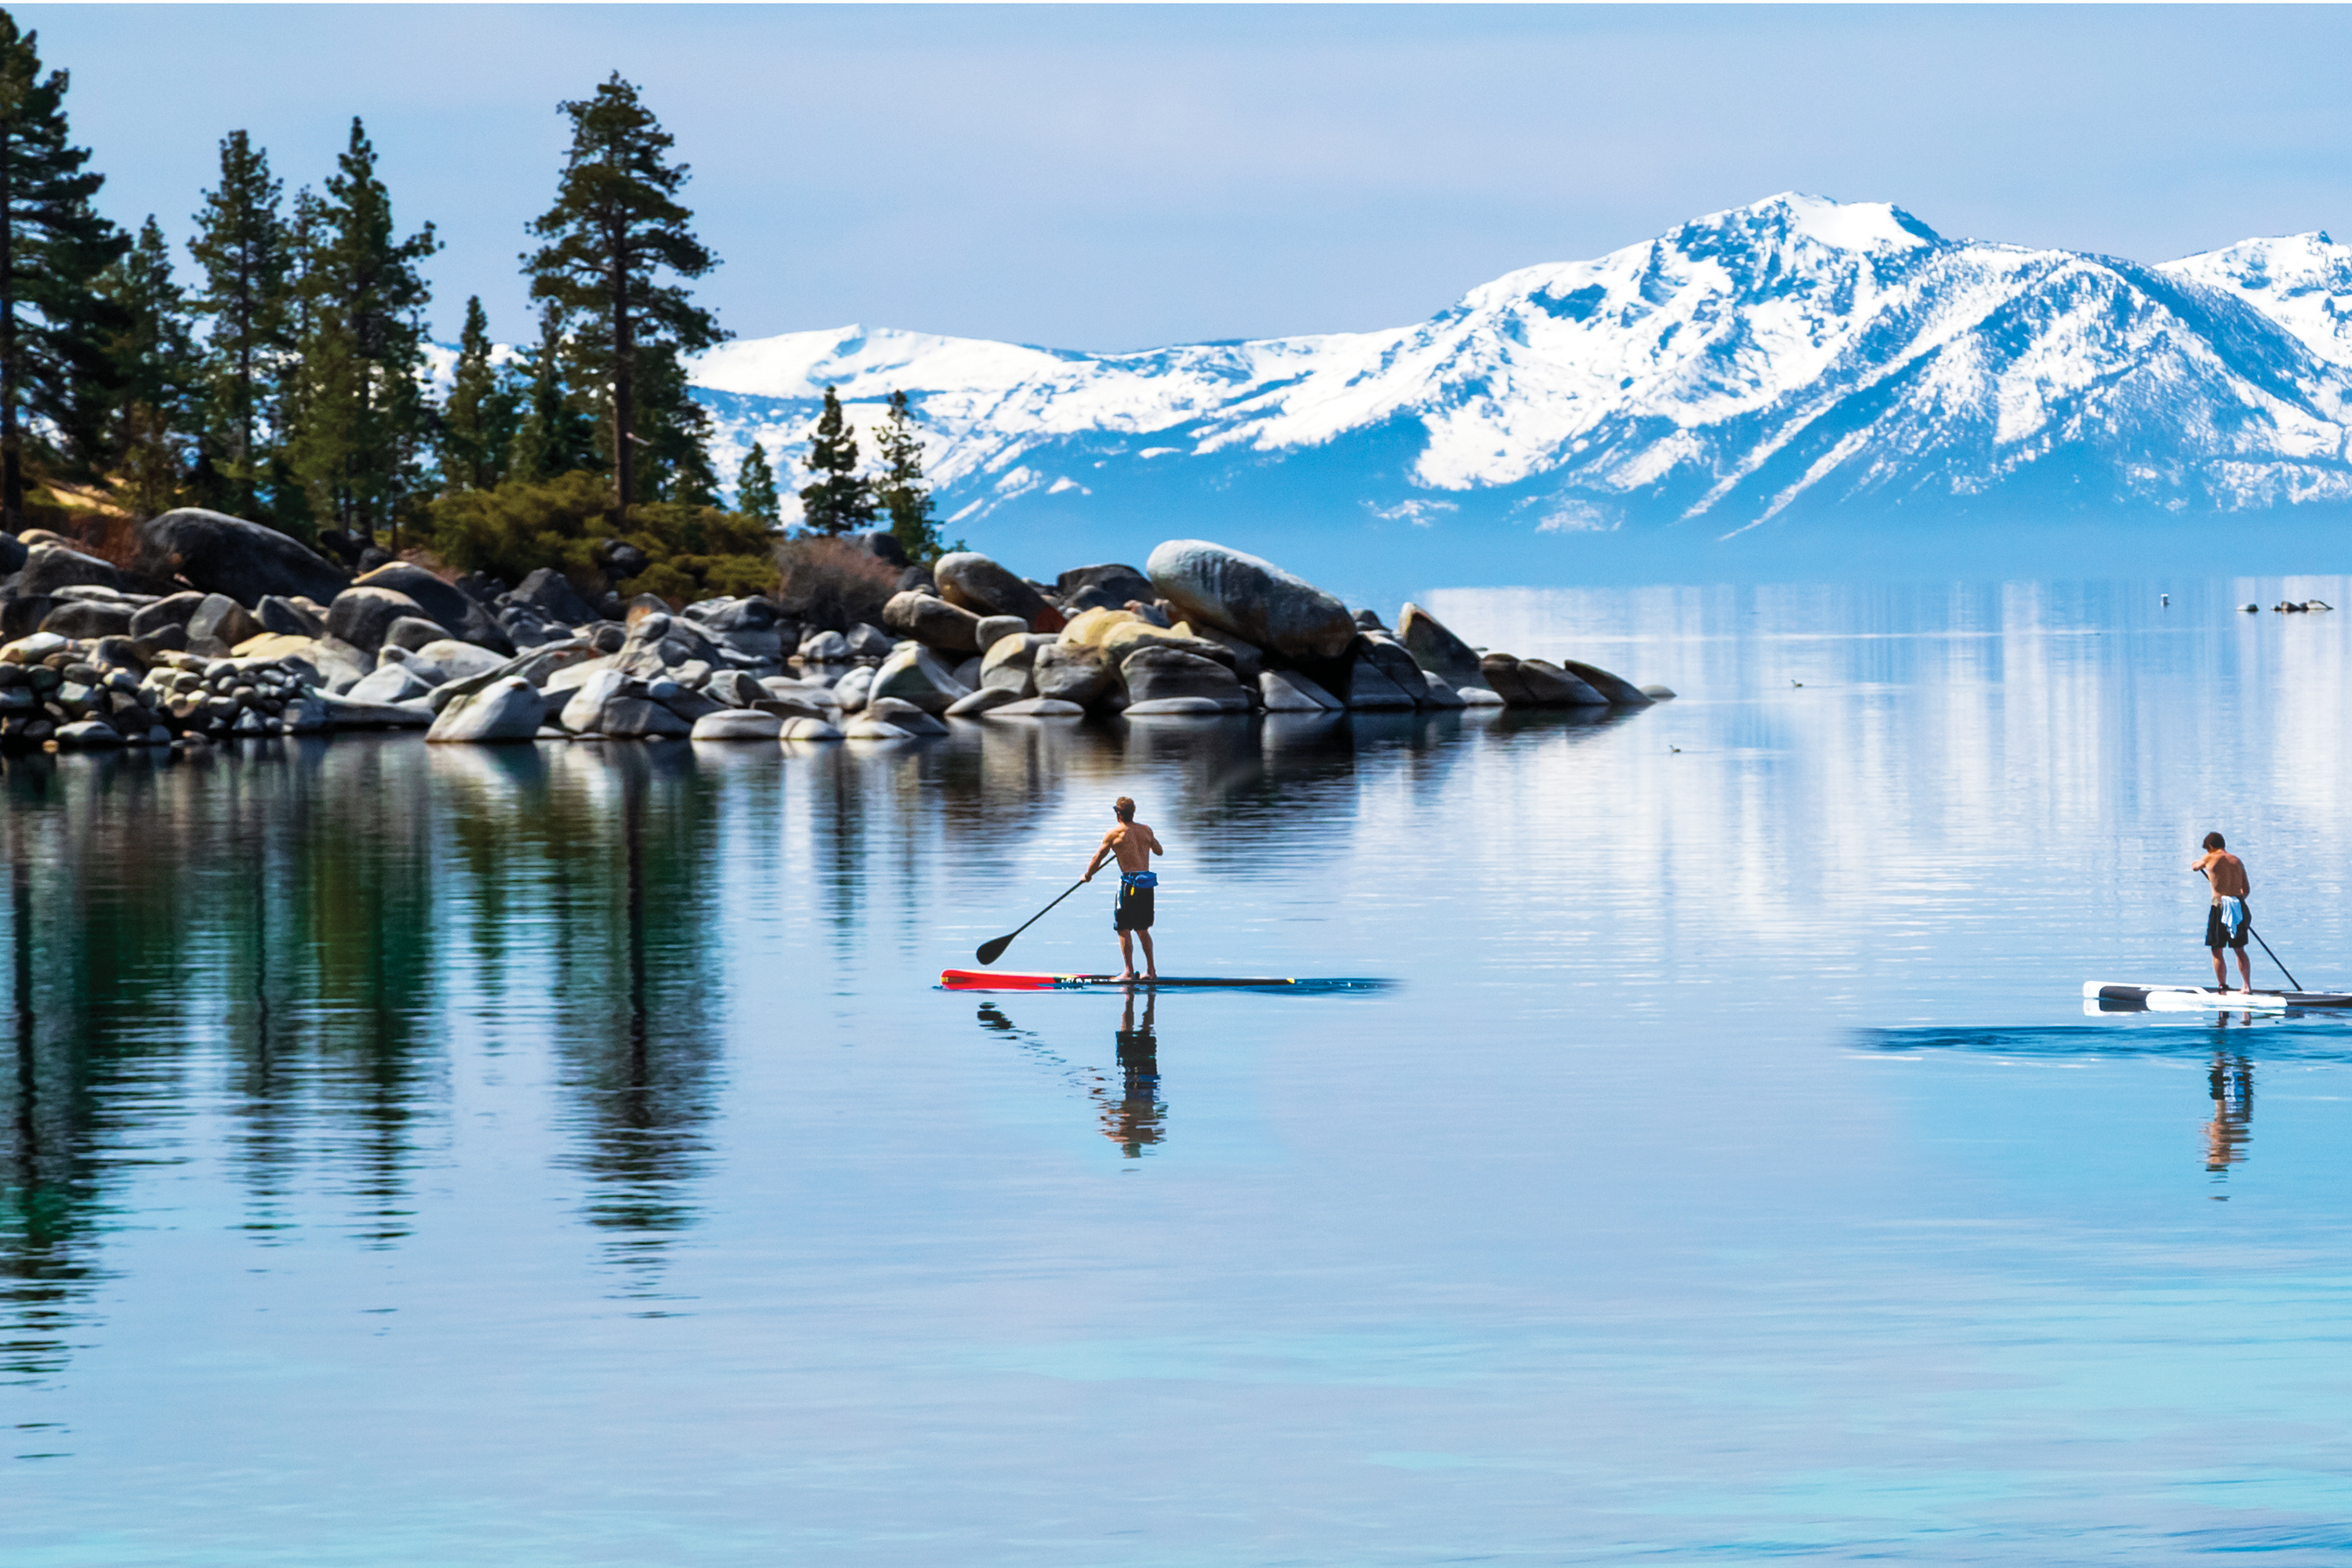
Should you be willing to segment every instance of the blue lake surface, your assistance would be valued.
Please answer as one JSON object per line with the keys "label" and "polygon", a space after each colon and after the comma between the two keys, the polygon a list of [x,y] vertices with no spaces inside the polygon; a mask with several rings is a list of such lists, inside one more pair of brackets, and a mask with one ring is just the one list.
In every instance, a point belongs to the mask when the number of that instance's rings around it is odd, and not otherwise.
{"label": "blue lake surface", "polygon": [[[9,1053],[0,1105],[0,1559],[15,1568],[131,1564],[1330,1564],[1849,1560],[2146,1563],[2257,1552],[2274,1563],[2339,1561],[2352,1550],[2352,1024],[2083,1014],[2083,981],[2201,981],[2205,887],[2185,868],[2214,826],[2250,864],[2255,923],[2306,985],[2352,985],[2352,615],[2270,615],[2284,595],[2352,605],[2352,581],[1435,592],[1423,601],[1474,641],[1672,684],[1679,700],[1595,723],[1553,715],[960,727],[950,739],[894,748],[426,747],[413,738],[256,743],[198,762],[69,756],[5,763]],[[1170,972],[1388,976],[1374,994],[960,994],[934,982],[1073,880],[1125,792],[1166,841],[1159,946]],[[1002,967],[1097,972],[1117,963],[1103,881],[1022,936]]]}

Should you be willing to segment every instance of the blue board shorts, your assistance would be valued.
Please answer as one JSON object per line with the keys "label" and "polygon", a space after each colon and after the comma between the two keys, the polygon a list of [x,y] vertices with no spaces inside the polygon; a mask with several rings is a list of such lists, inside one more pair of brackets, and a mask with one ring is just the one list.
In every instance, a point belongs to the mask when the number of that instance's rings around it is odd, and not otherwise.
{"label": "blue board shorts", "polygon": [[1114,931],[1119,932],[1148,930],[1153,925],[1157,874],[1152,872],[1122,873],[1115,899]]}

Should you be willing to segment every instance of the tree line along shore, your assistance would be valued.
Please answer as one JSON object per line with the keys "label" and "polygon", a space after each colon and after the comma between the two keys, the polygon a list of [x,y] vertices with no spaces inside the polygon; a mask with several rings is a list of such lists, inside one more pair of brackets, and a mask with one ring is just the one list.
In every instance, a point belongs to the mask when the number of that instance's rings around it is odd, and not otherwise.
{"label": "tree line along shore", "polygon": [[908,561],[889,531],[786,545],[769,592],[708,597],[677,607],[653,595],[585,597],[562,573],[541,567],[514,585],[478,573],[451,580],[396,560],[357,574],[274,530],[204,509],[176,509],[142,525],[139,565],[123,569],[37,531],[0,543],[0,745],[69,750],[129,746],[201,750],[222,742],[409,728],[439,743],[557,741],[898,742],[946,733],[954,721],[1213,720],[1234,716],[1538,707],[1633,710],[1674,694],[1590,665],[1474,649],[1419,606],[1405,605],[1393,628],[1266,560],[1203,540],[1162,542],[1141,567],[1103,563],[1028,580],[978,552],[948,552],[928,566]]}
{"label": "tree line along shore", "polygon": [[[224,130],[215,182],[195,196],[192,237],[177,258],[154,216],[127,232],[98,209],[105,177],[70,132],[68,73],[42,62],[37,35],[0,10],[0,250],[13,264],[0,269],[0,532],[40,529],[121,568],[139,565],[145,523],[184,507],[218,511],[269,528],[361,574],[404,555],[445,576],[476,572],[512,582],[551,568],[580,588],[688,602],[763,592],[784,527],[775,460],[755,445],[734,477],[730,506],[708,450],[709,418],[687,387],[688,359],[731,335],[691,291],[720,261],[698,238],[683,195],[690,171],[638,89],[617,74],[555,109],[570,136],[544,211],[517,216],[535,321],[502,350],[478,297],[467,300],[453,362],[431,340],[427,263],[442,247],[433,225],[401,222],[367,129],[357,118],[318,183],[291,191],[246,130]],[[911,561],[940,554],[918,426],[903,395],[892,397],[869,456],[831,392],[809,437],[797,531],[821,539],[887,527]]]}

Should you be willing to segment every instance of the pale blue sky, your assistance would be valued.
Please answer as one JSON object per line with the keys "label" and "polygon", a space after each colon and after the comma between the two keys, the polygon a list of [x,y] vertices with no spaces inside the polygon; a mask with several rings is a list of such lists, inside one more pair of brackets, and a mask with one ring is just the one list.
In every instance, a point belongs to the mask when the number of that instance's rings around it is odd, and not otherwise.
{"label": "pale blue sky", "polygon": [[2352,225],[2352,116],[2344,111],[2352,14],[2335,7],[1055,7],[26,5],[47,61],[72,70],[75,129],[110,178],[102,205],[125,223],[153,211],[181,237],[227,129],[248,128],[292,186],[324,174],[354,112],[367,120],[404,224],[434,220],[448,246],[434,264],[436,328],[452,335],[467,293],[481,292],[501,337],[525,331],[520,227],[550,196],[563,132],[552,106],[618,68],[641,85],[698,173],[688,195],[724,265],[704,291],[740,336],[858,322],[1090,349],[1399,324],[1430,314],[1475,284],[1521,265],[1598,255],[1698,215],[1788,188],[1900,204],[1945,233],[2095,249],[2153,261],[2255,235]]}

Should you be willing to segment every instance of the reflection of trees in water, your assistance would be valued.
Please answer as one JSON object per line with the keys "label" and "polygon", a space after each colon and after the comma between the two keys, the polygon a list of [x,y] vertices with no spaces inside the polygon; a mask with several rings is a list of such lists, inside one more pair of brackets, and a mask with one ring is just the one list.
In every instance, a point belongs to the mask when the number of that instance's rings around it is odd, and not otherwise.
{"label": "reflection of trees in water", "polygon": [[596,1184],[586,1206],[591,1222],[615,1234],[614,1256],[645,1265],[658,1260],[672,1236],[695,1219],[684,1188],[700,1169],[704,1129],[715,1110],[721,929],[717,923],[720,857],[709,782],[696,775],[690,753],[682,746],[606,745],[572,747],[562,754],[558,785],[532,806],[554,891],[546,922],[552,944],[558,1047],[572,1102],[565,1112],[581,1141],[575,1162]]}

